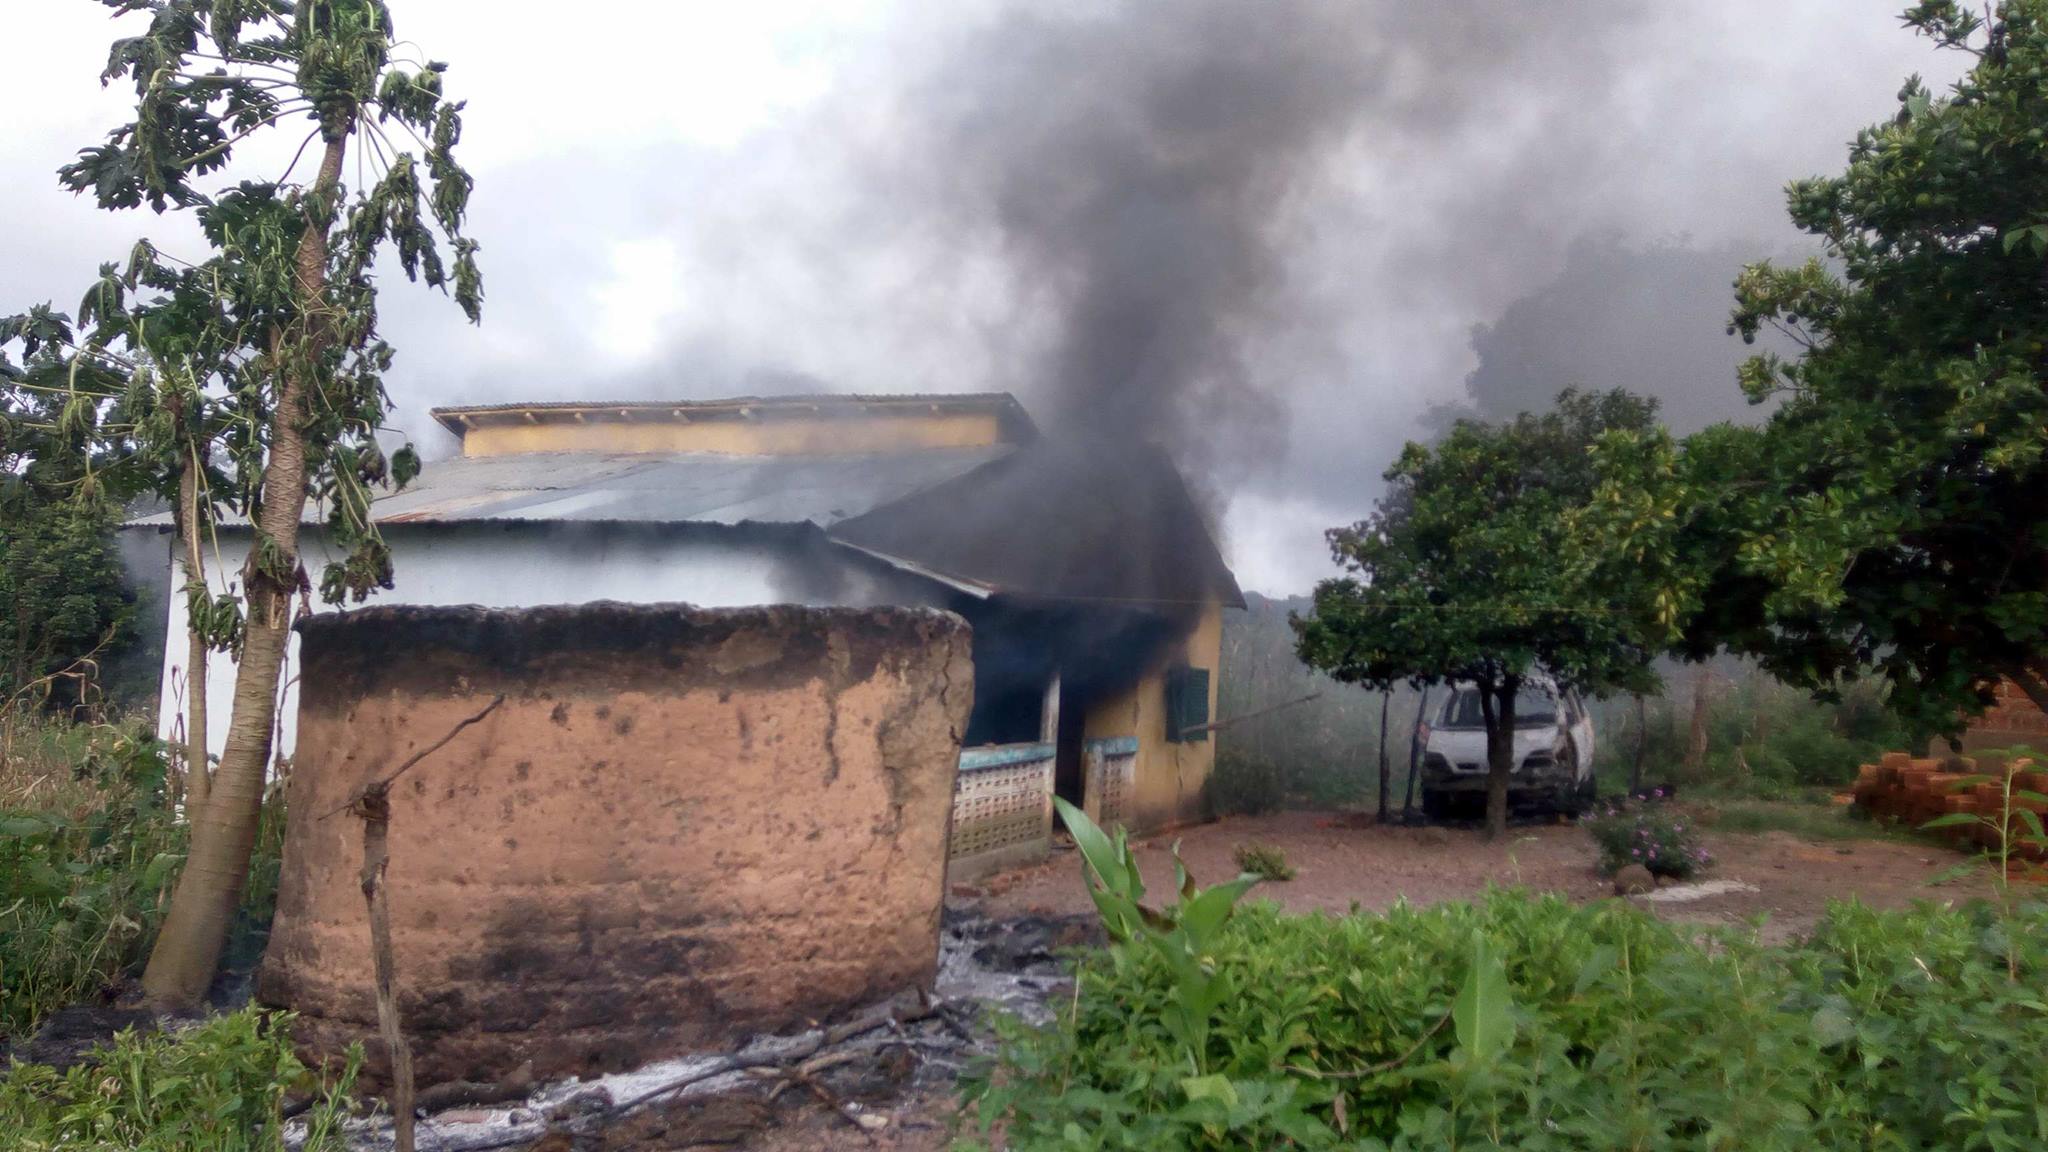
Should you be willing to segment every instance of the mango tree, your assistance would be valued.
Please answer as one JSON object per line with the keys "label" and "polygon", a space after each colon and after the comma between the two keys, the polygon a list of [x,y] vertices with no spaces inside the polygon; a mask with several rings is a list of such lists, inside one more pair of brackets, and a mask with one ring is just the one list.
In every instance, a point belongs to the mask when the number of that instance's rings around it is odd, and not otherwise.
{"label": "mango tree", "polygon": [[1655,402],[1620,391],[1590,394],[1567,390],[1550,412],[1496,425],[1461,420],[1434,447],[1411,443],[1386,475],[1390,490],[1371,518],[1327,533],[1333,557],[1349,574],[1319,584],[1312,616],[1295,620],[1300,658],[1342,680],[1384,689],[1401,680],[1417,686],[1466,683],[1478,690],[1488,739],[1487,830],[1497,836],[1505,829],[1513,756],[1515,700],[1531,675],[1546,675],[1560,688],[1599,693],[1654,685],[1651,662],[1660,647],[1636,627],[1633,615],[1611,612],[1588,580],[1588,568],[1571,539],[1571,517],[1590,503],[1598,480],[1588,451],[1599,437],[1616,430],[1644,432],[1654,427]]}
{"label": "mango tree", "polygon": [[1905,22],[1943,48],[1970,56],[1970,69],[1944,96],[1909,78],[1892,118],[1859,133],[1842,175],[1798,181],[1787,192],[1793,222],[1819,239],[1826,256],[1795,267],[1755,264],[1738,279],[1733,329],[1749,340],[1767,329],[1787,333],[1804,348],[1796,359],[1761,353],[1743,367],[1740,384],[1757,401],[1776,396],[1781,405],[1759,433],[1713,429],[1680,443],[1656,436],[1618,437],[1601,451],[1611,549],[1661,573],[1629,607],[1643,619],[1662,618],[1695,650],[1721,644],[1758,656],[1775,675],[1829,695],[1846,676],[1881,675],[1891,707],[1925,733],[1953,732],[1990,702],[1990,689],[2004,676],[2048,709],[2048,338],[2048,0],[2004,0],[1981,16],[1950,0],[1929,0],[1906,11]]}

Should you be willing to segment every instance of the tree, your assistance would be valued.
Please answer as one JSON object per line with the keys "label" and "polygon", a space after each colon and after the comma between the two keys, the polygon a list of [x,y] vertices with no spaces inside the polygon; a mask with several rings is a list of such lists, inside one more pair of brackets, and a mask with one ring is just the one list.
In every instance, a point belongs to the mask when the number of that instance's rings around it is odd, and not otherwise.
{"label": "tree", "polygon": [[[197,532],[229,512],[247,517],[255,536],[236,599],[207,602],[203,585],[187,585],[195,620],[211,645],[233,648],[240,659],[226,741],[209,797],[192,815],[191,850],[144,978],[145,993],[162,1006],[192,1004],[210,982],[255,838],[294,598],[307,607],[313,585],[298,557],[299,529],[309,495],[326,505],[325,536],[337,557],[319,576],[322,597],[336,602],[391,585],[391,554],[368,517],[372,485],[405,482],[418,468],[409,445],[387,456],[376,438],[390,405],[382,383],[394,352],[379,336],[374,262],[384,253],[408,276],[451,292],[473,322],[482,301],[474,244],[461,231],[472,180],[454,161],[462,105],[443,99],[441,63],[395,61],[389,8],[378,0],[102,0],[118,13],[146,15],[147,30],[114,43],[103,82],[132,81],[137,115],[59,172],[65,187],[93,194],[102,208],[194,212],[211,253],[197,261],[176,260],[144,242],[120,265],[104,265],[73,322],[45,308],[13,321],[0,337],[24,345],[15,387],[63,393],[60,428],[85,430],[166,499],[178,499]],[[295,120],[308,126],[283,171],[227,183],[236,153]],[[352,153],[360,187],[344,183]]]}
{"label": "tree", "polygon": [[[55,427],[52,398],[0,391],[0,558],[0,711],[21,699],[69,704],[83,703],[84,685],[79,681],[49,679],[85,660],[117,636],[127,621],[128,605],[110,540],[116,507],[103,491],[80,498],[81,465],[77,452],[51,450]],[[0,375],[11,367],[0,354]]]}
{"label": "tree", "polygon": [[1953,732],[1987,705],[1997,678],[2008,677],[2045,709],[2048,702],[2048,275],[2048,0],[2004,0],[1984,19],[1951,0],[1928,0],[1906,11],[1907,25],[1975,62],[1945,98],[1908,79],[1893,119],[1859,133],[1842,176],[1798,181],[1787,192],[1792,220],[1821,241],[1827,256],[1793,268],[1754,264],[1738,279],[1732,332],[1783,332],[1804,349],[1796,360],[1763,353],[1744,364],[1740,383],[1753,400],[1782,402],[1759,436],[1715,428],[1679,443],[1655,436],[1617,438],[1601,450],[1612,527],[1628,549],[1664,570],[1655,584],[1693,650],[1720,644],[1755,655],[1778,677],[1829,696],[1845,678],[1876,674],[1889,683],[1888,704],[1922,733]]}
{"label": "tree", "polygon": [[1621,391],[1592,394],[1566,390],[1553,411],[1494,426],[1462,420],[1434,447],[1411,443],[1385,476],[1391,488],[1372,518],[1328,533],[1333,558],[1350,573],[1317,586],[1313,615],[1296,621],[1299,656],[1337,678],[1381,688],[1403,680],[1417,687],[1468,682],[1480,691],[1488,745],[1487,828],[1495,836],[1505,830],[1516,696],[1530,674],[1548,675],[1559,687],[1597,693],[1650,686],[1656,645],[1639,633],[1632,616],[1609,612],[1586,581],[1590,566],[1573,562],[1571,516],[1592,501],[1598,480],[1589,451],[1598,438],[1615,429],[1641,433],[1653,427],[1656,403]]}

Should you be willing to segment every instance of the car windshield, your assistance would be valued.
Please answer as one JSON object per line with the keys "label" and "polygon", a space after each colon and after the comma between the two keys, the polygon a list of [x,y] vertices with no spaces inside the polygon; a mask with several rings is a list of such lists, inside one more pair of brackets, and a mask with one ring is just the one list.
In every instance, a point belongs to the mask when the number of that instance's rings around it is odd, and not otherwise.
{"label": "car windshield", "polygon": [[[1521,689],[1517,696],[1515,726],[1524,729],[1549,726],[1556,722],[1556,705],[1553,696],[1543,687],[1529,686]],[[1442,712],[1439,727],[1447,729],[1484,729],[1484,716],[1480,693],[1475,688],[1460,688],[1446,703]]]}

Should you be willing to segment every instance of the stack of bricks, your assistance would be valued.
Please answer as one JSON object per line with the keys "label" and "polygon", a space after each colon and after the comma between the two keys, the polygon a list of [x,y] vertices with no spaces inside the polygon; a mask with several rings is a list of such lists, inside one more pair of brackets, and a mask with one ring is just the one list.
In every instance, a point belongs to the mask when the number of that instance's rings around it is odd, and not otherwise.
{"label": "stack of bricks", "polygon": [[[1964,850],[1995,848],[1998,839],[1997,822],[2005,802],[2003,779],[2011,780],[2013,810],[2027,809],[2048,818],[2048,803],[2020,798],[2020,791],[2048,795],[2048,762],[2036,757],[1980,753],[1977,757],[1915,758],[1903,753],[1887,753],[1879,764],[1862,766],[1854,791],[1856,805],[1875,816],[1894,820],[1914,829],[1947,814],[1962,813],[1981,818],[1974,823],[1952,825],[1936,831]],[[2016,854],[2037,861],[2048,860],[2048,851],[2020,843],[2030,830],[2015,816],[2009,830]]]}

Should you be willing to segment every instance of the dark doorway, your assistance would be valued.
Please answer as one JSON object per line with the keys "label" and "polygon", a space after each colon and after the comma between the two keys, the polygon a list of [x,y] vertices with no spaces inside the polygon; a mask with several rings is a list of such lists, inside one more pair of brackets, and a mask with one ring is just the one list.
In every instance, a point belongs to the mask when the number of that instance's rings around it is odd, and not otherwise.
{"label": "dark doorway", "polygon": [[1085,806],[1084,736],[1088,705],[1062,685],[1059,709],[1055,769],[1055,795],[1079,807]]}

